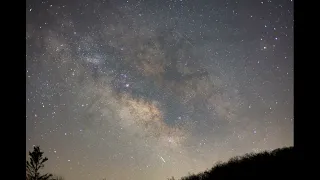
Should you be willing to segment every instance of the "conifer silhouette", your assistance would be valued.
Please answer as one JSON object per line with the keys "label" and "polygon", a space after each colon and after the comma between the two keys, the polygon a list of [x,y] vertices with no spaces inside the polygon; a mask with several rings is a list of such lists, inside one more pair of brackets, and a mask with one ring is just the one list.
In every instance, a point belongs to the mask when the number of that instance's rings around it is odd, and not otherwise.
{"label": "conifer silhouette", "polygon": [[46,157],[43,158],[43,151],[42,153],[39,146],[35,146],[32,153],[29,150],[30,162],[28,160],[26,163],[26,179],[29,180],[47,180],[53,175],[48,173],[47,173],[43,175],[40,175],[39,171],[44,167],[44,163],[49,159]]}

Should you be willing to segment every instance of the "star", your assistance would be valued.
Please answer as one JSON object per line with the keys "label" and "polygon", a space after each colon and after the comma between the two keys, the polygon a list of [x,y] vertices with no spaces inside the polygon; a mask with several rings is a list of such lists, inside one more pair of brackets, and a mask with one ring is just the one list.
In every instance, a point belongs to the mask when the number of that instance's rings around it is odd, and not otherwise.
{"label": "star", "polygon": [[211,2],[198,1],[196,6],[188,1],[172,1],[165,3],[138,1],[102,1],[81,3],[56,1],[52,2],[42,1],[36,7],[34,0],[29,0],[26,6],[26,153],[38,144],[47,158],[43,172],[61,175],[66,179],[86,180],[91,179],[167,179],[173,176],[177,179],[191,171],[197,173],[212,167],[212,162],[229,159],[235,154],[249,153],[293,145],[293,68],[293,8],[291,3],[283,3],[276,1],[259,1],[249,6],[242,6],[236,1],[215,4]]}

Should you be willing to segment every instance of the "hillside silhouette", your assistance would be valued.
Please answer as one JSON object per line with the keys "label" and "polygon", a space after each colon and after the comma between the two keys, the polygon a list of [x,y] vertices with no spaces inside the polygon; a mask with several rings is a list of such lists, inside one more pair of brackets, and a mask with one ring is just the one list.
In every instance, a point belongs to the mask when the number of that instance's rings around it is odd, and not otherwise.
{"label": "hillside silhouette", "polygon": [[[295,151],[293,147],[284,147],[286,148],[281,148],[268,152],[266,151],[258,153],[250,153],[243,156],[237,156],[232,158],[228,161],[223,163],[218,163],[212,168],[203,172],[196,174],[190,174],[187,176],[180,178],[180,180],[210,180],[233,179],[256,179],[288,179],[292,177],[298,177],[297,174],[303,174],[304,166],[297,168],[298,164],[302,164],[297,157]],[[40,174],[39,170],[43,168],[45,163],[49,158],[43,157],[43,153],[40,149],[39,146],[35,146],[32,152],[29,152],[29,156],[30,160],[26,162],[26,180],[63,180],[64,178],[60,176],[56,175],[52,175],[51,173]],[[167,180],[175,180],[175,178],[173,177]]]}
{"label": "hillside silhouette", "polygon": [[[218,163],[212,168],[204,172],[196,174],[192,174],[181,178],[180,180],[209,180],[232,179],[277,179],[281,178],[287,179],[290,177],[294,177],[296,173],[297,157],[296,159],[294,148],[292,147],[282,148],[276,149],[270,152],[265,151],[260,153],[253,154],[253,153],[246,154],[240,157],[239,156],[231,158],[230,160],[224,163]],[[174,180],[174,178],[170,178],[169,180]]]}

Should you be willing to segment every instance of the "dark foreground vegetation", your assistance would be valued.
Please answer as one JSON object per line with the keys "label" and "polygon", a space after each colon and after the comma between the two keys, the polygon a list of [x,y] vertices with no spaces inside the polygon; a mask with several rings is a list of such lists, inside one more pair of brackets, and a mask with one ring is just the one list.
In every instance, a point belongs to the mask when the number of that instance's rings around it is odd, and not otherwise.
{"label": "dark foreground vegetation", "polygon": [[44,168],[44,164],[47,160],[48,162],[48,158],[43,156],[43,153],[45,153],[41,151],[39,146],[35,146],[32,152],[29,151],[29,160],[26,161],[26,180],[64,180],[64,178],[60,176],[55,176],[50,173],[43,173],[43,175],[40,171]]}
{"label": "dark foreground vegetation", "polygon": [[[286,147],[288,148],[277,149],[270,152],[263,152],[255,154],[252,153],[244,155],[244,156],[231,158],[228,162],[222,163],[218,163],[212,168],[204,172],[197,174],[193,174],[182,178],[179,180],[209,180],[232,179],[256,179],[288,179],[292,177],[300,177],[296,174],[300,174],[302,170],[302,166],[298,169],[299,162],[293,147]],[[64,178],[60,176],[55,176],[49,173],[40,174],[40,170],[44,168],[44,164],[49,158],[43,157],[43,153],[38,146],[34,146],[33,152],[29,152],[29,158],[31,159],[26,162],[26,180],[64,180]],[[174,180],[174,177],[173,177],[167,180]]]}
{"label": "dark foreground vegetation", "polygon": [[[277,149],[270,152],[263,152],[255,154],[252,153],[244,155],[245,156],[231,158],[228,162],[222,163],[218,163],[212,168],[204,172],[183,177],[179,180],[209,180],[232,179],[256,179],[254,180],[263,179],[286,179],[294,177],[297,163],[297,159],[293,147],[286,147],[288,148]],[[174,178],[170,178],[169,180],[174,180]]]}

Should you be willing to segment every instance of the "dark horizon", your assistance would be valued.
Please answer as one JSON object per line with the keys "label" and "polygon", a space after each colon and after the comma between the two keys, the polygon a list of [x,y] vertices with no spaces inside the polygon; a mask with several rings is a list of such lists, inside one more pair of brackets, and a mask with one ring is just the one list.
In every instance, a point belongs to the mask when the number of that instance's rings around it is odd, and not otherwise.
{"label": "dark horizon", "polygon": [[26,19],[26,133],[26,155],[36,144],[41,147],[49,159],[44,171],[63,176],[66,180],[119,179],[139,180],[144,179],[162,180],[173,176],[179,178],[189,173],[197,173],[211,167],[218,161],[226,161],[232,157],[248,153],[293,146],[293,2],[289,0],[269,1],[229,1],[153,0],[147,1],[139,0],[47,1],[27,0]]}
{"label": "dark horizon", "polygon": [[[267,151],[256,153],[248,153],[240,156],[234,157],[225,162],[220,162],[216,164],[212,167],[205,170],[197,174],[193,174],[183,177],[178,180],[206,180],[235,179],[237,178],[250,180],[251,179],[275,179],[273,178],[280,179],[284,178],[286,179],[290,179],[303,172],[303,168],[298,164],[301,162],[298,157],[296,149],[292,146],[290,147],[278,148],[272,151]],[[173,180],[177,179],[173,177],[167,180]],[[297,172],[293,171],[295,170],[300,170]]]}
{"label": "dark horizon", "polygon": [[[270,151],[264,151],[253,153],[253,152],[244,154],[237,156],[232,157],[226,161],[219,161],[213,165],[213,167],[205,168],[207,169],[197,173],[192,173],[188,172],[188,175],[182,176],[181,178],[177,178],[173,177],[167,178],[167,180],[191,180],[232,179],[239,178],[250,179],[254,179],[263,177],[264,179],[277,177],[278,178],[290,178],[294,176],[303,172],[304,168],[299,166],[302,160],[294,146],[279,148]],[[57,174],[47,173],[42,172],[44,164],[39,166],[34,164],[35,161],[39,162],[43,159],[46,159],[41,162],[46,162],[49,160],[42,154],[44,153],[39,146],[34,146],[33,151],[29,151],[29,155],[27,159],[27,180],[38,179],[35,177],[30,177],[37,173],[33,171],[41,172],[38,176],[47,177],[42,180],[58,180],[66,180],[63,176]],[[293,173],[291,172],[296,169],[299,169],[299,173]],[[108,178],[102,178],[102,180],[106,180]],[[42,167],[38,170],[37,167]]]}

